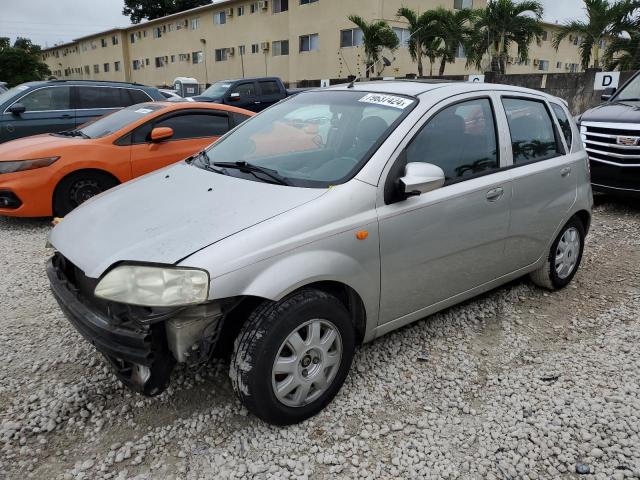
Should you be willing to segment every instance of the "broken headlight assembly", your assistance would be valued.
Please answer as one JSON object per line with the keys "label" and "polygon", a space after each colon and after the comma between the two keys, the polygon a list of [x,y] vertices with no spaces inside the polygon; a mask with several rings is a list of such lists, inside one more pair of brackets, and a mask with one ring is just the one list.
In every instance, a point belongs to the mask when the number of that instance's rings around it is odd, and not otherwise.
{"label": "broken headlight assembly", "polygon": [[209,288],[209,273],[201,269],[168,266],[130,265],[125,264],[114,268],[101,279],[95,289],[94,293],[96,297],[111,301],[134,305],[150,307],[168,307],[192,305],[202,303],[207,300]]}

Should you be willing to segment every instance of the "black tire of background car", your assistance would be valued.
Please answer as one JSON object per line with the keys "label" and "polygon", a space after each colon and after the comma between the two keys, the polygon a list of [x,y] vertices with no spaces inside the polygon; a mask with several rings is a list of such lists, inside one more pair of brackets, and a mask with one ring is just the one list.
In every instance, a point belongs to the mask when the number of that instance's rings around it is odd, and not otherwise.
{"label": "black tire of background car", "polygon": [[[580,266],[584,248],[585,232],[585,228],[581,220],[576,215],[566,223],[554,241],[549,252],[545,265],[530,274],[530,278],[536,285],[549,290],[559,290],[567,286],[572,280],[576,274]],[[558,276],[555,267],[555,257],[559,242],[566,231],[574,226],[579,233],[580,241],[580,249],[577,262],[574,269],[569,276],[563,279]]]}
{"label": "black tire of background car", "polygon": [[[316,289],[305,289],[293,293],[278,302],[264,302],[254,310],[246,322],[236,340],[230,368],[230,375],[235,392],[249,411],[266,422],[278,425],[287,425],[300,422],[318,413],[335,397],[345,380],[352,362],[355,346],[355,333],[349,314],[344,306],[337,298]],[[290,407],[281,403],[274,394],[272,384],[272,367],[280,346],[289,335],[300,325],[311,319],[329,319],[337,328],[341,334],[343,354],[339,368],[331,384],[321,397],[307,405],[300,407]]]}
{"label": "black tire of background car", "polygon": [[107,190],[117,185],[118,181],[113,177],[105,172],[93,171],[80,171],[69,174],[60,181],[56,187],[53,198],[53,210],[54,216],[63,217],[69,213],[80,204],[71,199],[73,187],[82,182],[90,182],[97,186],[98,191],[96,194]]}

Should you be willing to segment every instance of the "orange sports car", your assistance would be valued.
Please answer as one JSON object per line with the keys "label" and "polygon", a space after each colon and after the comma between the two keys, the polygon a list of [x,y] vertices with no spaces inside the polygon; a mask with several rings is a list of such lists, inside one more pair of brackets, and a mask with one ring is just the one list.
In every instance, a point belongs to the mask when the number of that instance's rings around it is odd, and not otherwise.
{"label": "orange sports car", "polygon": [[30,217],[63,216],[91,197],[114,186],[181,160],[201,150],[254,113],[243,109],[219,104],[191,102],[152,102],[128,107],[72,130],[17,139],[0,145],[0,215]]}

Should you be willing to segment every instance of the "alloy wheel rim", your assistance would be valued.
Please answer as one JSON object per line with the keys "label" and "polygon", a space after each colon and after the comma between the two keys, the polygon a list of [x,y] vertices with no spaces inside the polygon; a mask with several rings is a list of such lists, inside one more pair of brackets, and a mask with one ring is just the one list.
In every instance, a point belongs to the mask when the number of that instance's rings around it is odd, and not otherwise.
{"label": "alloy wheel rim", "polygon": [[304,323],[291,332],[280,346],[272,367],[272,385],[273,391],[278,401],[289,407],[302,407],[316,400],[327,390],[334,380],[340,366],[343,350],[340,332],[332,322],[322,319],[313,319]]}
{"label": "alloy wheel rim", "polygon": [[556,273],[560,279],[567,279],[575,269],[579,258],[581,243],[580,235],[578,231],[575,227],[571,227],[564,232],[557,247],[555,259],[555,265]]}
{"label": "alloy wheel rim", "polygon": [[76,205],[80,205],[94,196],[98,194],[102,191],[97,181],[91,180],[80,180],[74,183],[70,193],[70,198],[72,202]]}

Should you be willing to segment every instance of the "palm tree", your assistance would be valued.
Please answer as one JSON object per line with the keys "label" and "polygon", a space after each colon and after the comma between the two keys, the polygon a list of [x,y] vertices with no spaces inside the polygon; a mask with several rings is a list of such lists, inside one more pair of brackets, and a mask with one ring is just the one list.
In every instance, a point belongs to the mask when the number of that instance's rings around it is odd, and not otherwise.
{"label": "palm tree", "polygon": [[422,58],[425,53],[424,49],[425,47],[424,35],[426,26],[425,24],[421,22],[423,16],[420,16],[412,9],[406,7],[402,7],[397,11],[397,16],[406,19],[409,24],[409,38],[408,47],[411,58],[417,63],[418,72],[418,76],[423,77],[423,69]]}
{"label": "palm tree", "polygon": [[366,76],[368,77],[373,67],[380,59],[380,53],[383,48],[387,48],[391,50],[397,49],[399,45],[399,39],[393,30],[385,21],[379,20],[368,22],[358,15],[351,15],[347,18],[359,27],[363,34],[363,42],[365,54]]}
{"label": "palm tree", "polygon": [[454,11],[440,7],[430,12],[430,16],[433,27],[433,34],[442,40],[443,44],[440,67],[439,72],[439,76],[444,75],[446,64],[455,62],[457,49],[462,45],[467,49],[470,47],[470,41],[474,33],[474,28],[472,21],[476,18],[477,13],[470,9],[463,9]]}
{"label": "palm tree", "polygon": [[446,54],[441,37],[432,37],[426,41],[424,45],[424,55],[429,59],[430,63],[430,76],[433,76],[433,64],[435,63],[436,59],[441,57]]}
{"label": "palm tree", "polygon": [[637,0],[622,0],[610,4],[608,0],[583,0],[588,19],[584,21],[575,20],[566,22],[555,36],[553,42],[554,47],[558,49],[562,41],[571,34],[580,36],[579,52],[580,50],[582,69],[588,69],[593,56],[593,65],[596,67],[600,66],[600,42],[608,36],[617,36],[629,24],[631,16],[640,5]]}
{"label": "palm tree", "polygon": [[518,57],[523,62],[528,59],[529,47],[534,40],[540,41],[543,34],[541,23],[543,8],[542,4],[536,0],[526,0],[517,3],[513,0],[489,0],[485,9],[477,11],[477,19],[474,25],[475,30],[472,36],[468,53],[468,63],[473,63],[480,69],[484,55],[490,53],[492,70],[502,74],[506,73],[506,60],[511,47],[517,44]]}
{"label": "palm tree", "polygon": [[636,19],[629,27],[625,29],[627,36],[617,36],[610,42],[604,54],[603,59],[606,70],[636,70],[640,69],[640,19]]}

